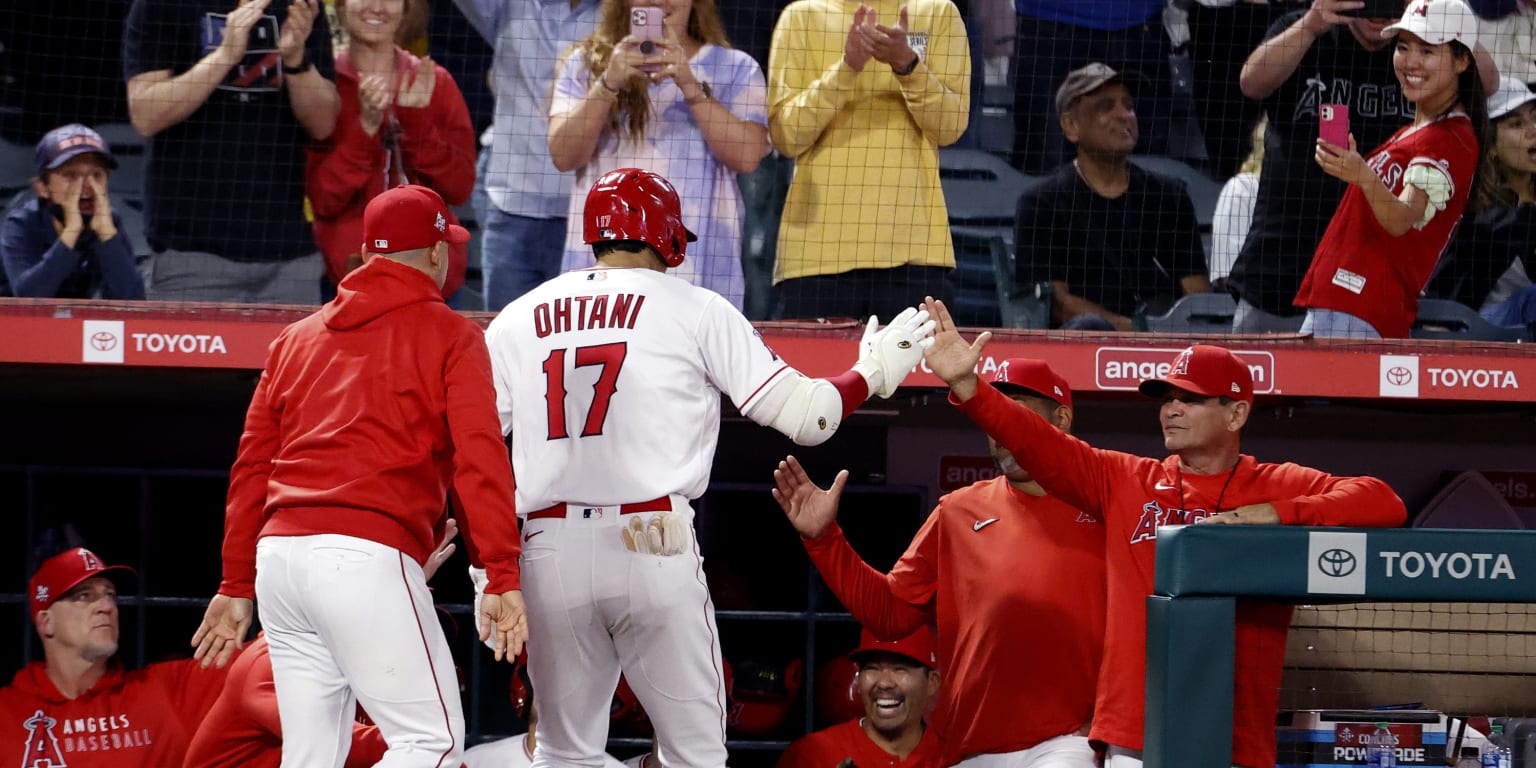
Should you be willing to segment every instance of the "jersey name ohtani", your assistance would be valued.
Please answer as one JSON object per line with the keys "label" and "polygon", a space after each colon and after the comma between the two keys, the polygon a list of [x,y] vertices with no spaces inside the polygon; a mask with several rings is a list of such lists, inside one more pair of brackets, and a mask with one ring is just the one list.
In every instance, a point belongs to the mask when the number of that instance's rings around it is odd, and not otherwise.
{"label": "jersey name ohtani", "polygon": [[1129,541],[1133,544],[1156,539],[1156,527],[1166,525],[1177,525],[1193,523],[1215,514],[1205,509],[1186,510],[1170,508],[1164,509],[1155,499],[1143,505],[1141,515]]}
{"label": "jersey name ohtani", "polygon": [[533,309],[534,331],[539,338],[545,338],[555,333],[612,328],[633,329],[645,299],[642,294],[620,293],[611,295],[606,294],[563,297],[535,305]]}

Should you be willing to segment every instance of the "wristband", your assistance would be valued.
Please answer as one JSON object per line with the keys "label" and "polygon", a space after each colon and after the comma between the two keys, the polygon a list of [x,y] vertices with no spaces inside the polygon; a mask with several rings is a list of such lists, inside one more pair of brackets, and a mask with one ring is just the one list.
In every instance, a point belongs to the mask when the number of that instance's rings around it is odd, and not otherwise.
{"label": "wristband", "polygon": [[291,67],[284,63],[282,65],[282,70],[285,75],[298,75],[306,72],[313,68],[313,63],[310,59],[307,50],[306,51],[298,66]]}
{"label": "wristband", "polygon": [[600,75],[598,79],[602,88],[609,93],[616,95],[620,94],[622,90],[610,87],[604,76]]}
{"label": "wristband", "polygon": [[909,76],[915,69],[917,65],[921,60],[921,56],[914,54],[914,57],[910,64],[899,70],[893,68],[893,74],[899,77]]}

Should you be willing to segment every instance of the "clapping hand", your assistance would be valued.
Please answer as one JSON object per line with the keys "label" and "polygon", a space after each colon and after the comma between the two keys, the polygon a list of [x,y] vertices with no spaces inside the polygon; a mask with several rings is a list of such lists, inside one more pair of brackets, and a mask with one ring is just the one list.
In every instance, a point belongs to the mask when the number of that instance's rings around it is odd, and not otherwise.
{"label": "clapping hand", "polygon": [[236,8],[226,16],[222,39],[219,47],[229,55],[231,66],[243,58],[247,48],[250,31],[263,16],[271,0],[240,0]]}
{"label": "clapping hand", "polygon": [[845,40],[845,60],[852,69],[861,72],[873,55],[873,45],[871,37],[866,31],[866,27],[875,23],[877,16],[876,11],[861,3],[856,10]]}
{"label": "clapping hand", "polygon": [[[313,28],[314,21],[320,11],[319,0],[292,0],[285,20],[279,32],[278,49],[283,62],[287,67],[298,67],[304,59],[306,44]],[[265,6],[267,0],[261,2]]]}
{"label": "clapping hand", "polygon": [[365,75],[359,82],[360,122],[366,133],[370,136],[376,135],[382,124],[384,115],[390,107],[392,100],[390,85],[386,78],[378,75]]}
{"label": "clapping hand", "polygon": [[402,81],[395,102],[397,106],[407,108],[424,108],[430,104],[435,86],[435,63],[428,57],[424,57],[421,61],[414,78],[407,82]]}
{"label": "clapping hand", "polygon": [[906,69],[918,55],[909,45],[907,33],[909,22],[907,7],[903,5],[900,9],[897,25],[889,26],[875,23],[872,11],[869,23],[865,25],[864,32],[869,41],[869,49],[873,58],[898,70]]}

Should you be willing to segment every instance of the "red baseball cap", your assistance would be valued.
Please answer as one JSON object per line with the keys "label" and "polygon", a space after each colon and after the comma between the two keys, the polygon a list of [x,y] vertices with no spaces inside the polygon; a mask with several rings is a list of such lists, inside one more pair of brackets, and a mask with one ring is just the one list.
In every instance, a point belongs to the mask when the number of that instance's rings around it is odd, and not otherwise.
{"label": "red baseball cap", "polygon": [[363,219],[363,236],[362,252],[384,254],[431,247],[441,240],[455,244],[467,243],[471,236],[466,228],[451,223],[448,207],[436,192],[426,187],[417,185],[403,185],[388,190],[372,199],[366,206]]}
{"label": "red baseball cap", "polygon": [[133,570],[125,566],[107,566],[90,550],[83,548],[74,548],[54,556],[43,562],[31,578],[29,594],[33,612],[46,609],[71,590],[92,577],[101,576],[110,579],[115,583],[126,577],[136,575]]}
{"label": "red baseball cap", "polygon": [[930,669],[936,669],[937,663],[933,631],[926,626],[898,641],[886,641],[878,639],[868,628],[862,629],[859,646],[848,655],[857,664],[861,655],[873,652],[881,652],[894,654],[906,657]]}
{"label": "red baseball cap", "polygon": [[1011,387],[1024,389],[1030,394],[1038,395],[1054,401],[1069,408],[1073,407],[1071,390],[1064,379],[1042,360],[1025,358],[1010,358],[1002,362],[996,370],[991,381],[998,389],[1006,392]]}
{"label": "red baseball cap", "polygon": [[1165,377],[1144,380],[1138,388],[1141,393],[1150,397],[1162,397],[1170,386],[1207,397],[1223,396],[1252,403],[1253,397],[1252,374],[1246,365],[1227,349],[1211,345],[1196,344],[1180,352]]}

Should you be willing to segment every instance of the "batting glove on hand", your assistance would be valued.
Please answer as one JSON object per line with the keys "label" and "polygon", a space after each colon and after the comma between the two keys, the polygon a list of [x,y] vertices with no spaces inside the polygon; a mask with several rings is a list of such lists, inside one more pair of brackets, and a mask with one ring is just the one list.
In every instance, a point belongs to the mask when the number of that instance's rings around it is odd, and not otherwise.
{"label": "batting glove on hand", "polygon": [[922,358],[922,352],[934,343],[933,335],[936,324],[925,310],[910,307],[900,312],[884,329],[879,329],[877,316],[870,316],[860,344],[860,359],[853,367],[864,376],[872,393],[886,399],[893,395],[907,375],[913,371]]}
{"label": "batting glove on hand", "polygon": [[652,516],[647,522],[633,515],[626,525],[620,530],[626,548],[635,553],[663,556],[675,556],[685,552],[691,535],[687,521],[675,512],[664,512]]}
{"label": "batting glove on hand", "polygon": [[[489,582],[486,569],[470,566],[468,569],[470,577],[474,586],[473,617],[477,633],[485,623],[482,613],[482,602]],[[496,650],[493,637],[483,641],[486,646],[492,650]]]}

